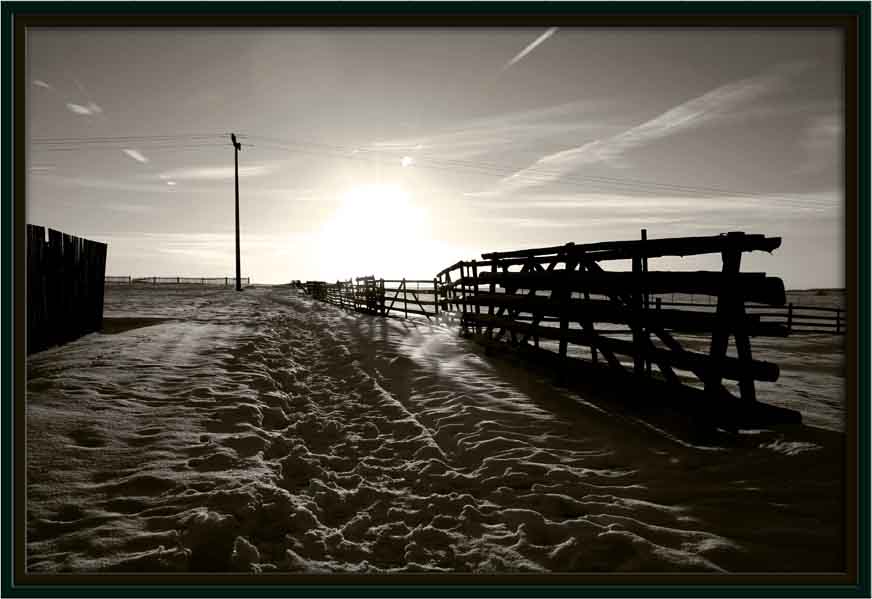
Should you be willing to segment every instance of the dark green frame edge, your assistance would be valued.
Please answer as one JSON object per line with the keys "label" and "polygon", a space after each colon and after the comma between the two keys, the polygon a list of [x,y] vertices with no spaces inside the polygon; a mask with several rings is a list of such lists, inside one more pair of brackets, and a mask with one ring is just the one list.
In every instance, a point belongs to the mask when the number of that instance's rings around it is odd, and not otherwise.
{"label": "dark green frame edge", "polygon": [[[857,200],[854,225],[846,223],[846,245],[856,247],[857,256],[846,255],[846,268],[856,273],[857,295],[852,297],[859,330],[848,342],[856,347],[857,364],[853,365],[858,429],[855,461],[848,460],[857,470],[857,584],[708,584],[704,575],[633,575],[639,582],[563,584],[561,575],[518,576],[510,584],[488,584],[486,575],[463,581],[463,575],[393,577],[404,582],[383,584],[384,577],[331,575],[333,582],[313,585],[310,576],[300,577],[300,583],[272,584],[271,577],[192,575],[187,577],[158,576],[174,582],[168,584],[146,582],[149,576],[86,576],[89,582],[64,584],[65,575],[54,576],[51,584],[14,583],[17,531],[15,528],[14,487],[16,469],[24,466],[15,462],[15,377],[23,375],[24,368],[16,368],[14,349],[23,340],[23,331],[13,329],[19,309],[14,300],[15,261],[20,257],[12,253],[22,247],[23,210],[15,210],[19,192],[23,199],[23,165],[15,165],[12,156],[24,154],[23,134],[13,138],[14,102],[4,101],[2,123],[2,520],[6,531],[16,532],[2,535],[2,596],[571,596],[868,597],[870,595],[869,283],[870,229],[869,110],[870,5],[866,2],[6,2],[2,6],[3,60],[2,94],[4,99],[24,100],[14,88],[15,61],[22,57],[15,38],[15,16],[48,16],[69,24],[99,22],[104,16],[145,26],[159,24],[164,16],[194,24],[209,18],[215,25],[246,26],[245,16],[329,17],[334,21],[356,25],[402,24],[403,20],[431,15],[437,18],[427,24],[440,25],[457,20],[486,18],[489,25],[524,24],[533,26],[555,16],[593,17],[591,24],[655,25],[672,17],[717,17],[725,25],[785,25],[792,16],[853,17],[857,22],[857,127],[846,134],[847,144],[857,145],[857,164],[846,166],[846,194],[853,185]],[[783,579],[815,578],[814,575],[783,575]],[[138,579],[128,584],[114,584],[119,579]]]}

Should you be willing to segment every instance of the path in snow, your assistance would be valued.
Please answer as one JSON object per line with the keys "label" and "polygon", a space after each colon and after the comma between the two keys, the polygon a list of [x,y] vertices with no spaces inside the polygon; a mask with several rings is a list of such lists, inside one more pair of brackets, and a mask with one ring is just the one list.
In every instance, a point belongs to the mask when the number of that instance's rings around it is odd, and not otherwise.
{"label": "path in snow", "polygon": [[486,357],[449,327],[350,314],[282,287],[226,290],[132,288],[108,289],[107,316],[168,317],[175,320],[111,335],[94,334],[28,358],[27,415],[27,567],[33,571],[418,571],[827,571],[843,569],[842,434],[800,427],[743,435],[730,447],[697,447],[679,442],[624,417],[602,411],[528,373]]}

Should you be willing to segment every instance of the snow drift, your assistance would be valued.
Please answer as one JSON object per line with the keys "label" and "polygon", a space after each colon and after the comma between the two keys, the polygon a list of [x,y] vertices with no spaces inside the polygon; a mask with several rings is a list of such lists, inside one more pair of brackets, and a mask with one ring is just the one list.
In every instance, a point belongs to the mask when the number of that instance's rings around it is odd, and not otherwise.
{"label": "snow drift", "polygon": [[[417,572],[630,571],[834,571],[843,569],[843,458],[841,374],[836,366],[820,376],[800,363],[792,376],[789,364],[818,358],[792,349],[793,340],[775,340],[756,354],[779,353],[784,384],[760,388],[761,399],[781,401],[805,412],[807,422],[832,429],[797,426],[741,434],[724,442],[689,442],[590,399],[555,387],[551,381],[486,356],[449,326],[350,314],[299,295],[288,287],[254,287],[240,293],[225,289],[132,287],[107,288],[106,316],[137,319],[111,334],[93,334],[27,359],[27,569],[33,571]],[[842,360],[823,351],[823,362]]]}

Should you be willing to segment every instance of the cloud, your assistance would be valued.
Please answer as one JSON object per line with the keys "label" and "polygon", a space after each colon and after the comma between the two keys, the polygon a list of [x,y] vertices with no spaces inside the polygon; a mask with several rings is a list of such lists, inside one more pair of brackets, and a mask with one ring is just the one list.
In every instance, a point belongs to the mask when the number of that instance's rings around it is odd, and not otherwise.
{"label": "cloud", "polygon": [[555,33],[559,30],[556,26],[548,29],[502,67],[501,72],[506,70],[521,60]]}
{"label": "cloud", "polygon": [[140,204],[119,203],[115,202],[104,205],[106,209],[114,211],[129,213],[139,214],[151,212],[155,209],[151,206]]}
{"label": "cloud", "polygon": [[89,102],[87,106],[69,102],[65,104],[69,111],[75,114],[86,116],[92,116],[103,113],[103,110],[100,106],[93,102]]}
{"label": "cloud", "polygon": [[[85,188],[129,192],[139,192],[170,193],[174,191],[172,187],[169,187],[165,184],[147,184],[97,178],[83,177],[72,177],[47,174],[35,171],[34,175],[38,181],[56,185],[60,187],[81,187]],[[195,190],[187,189],[186,192],[206,192],[211,191],[201,189]]]}
{"label": "cloud", "polygon": [[69,111],[75,114],[84,115],[90,115],[91,113],[88,107],[73,103],[67,103],[66,105]]}
{"label": "cloud", "polygon": [[797,174],[804,174],[826,172],[833,172],[833,167],[842,157],[843,152],[842,147],[844,140],[844,125],[842,115],[836,112],[830,112],[812,117],[802,135],[801,144],[806,154],[804,163],[796,170]]}
{"label": "cloud", "polygon": [[43,80],[36,79],[32,81],[33,85],[39,87],[46,89],[53,89],[51,85]]}
{"label": "cloud", "polygon": [[127,155],[133,159],[141,163],[148,163],[149,159],[142,154],[142,153],[137,150],[133,149],[123,149],[122,151]]}
{"label": "cloud", "polygon": [[702,214],[709,215],[714,213],[779,214],[783,217],[794,215],[800,216],[834,212],[840,209],[843,201],[840,193],[833,191],[828,192],[793,194],[761,194],[755,197],[743,196],[702,196],[685,197],[670,195],[635,195],[615,193],[588,193],[572,195],[546,194],[521,199],[507,196],[499,200],[467,200],[470,205],[481,208],[500,210],[535,210],[539,216],[547,215],[552,218],[560,218],[559,210],[567,210],[568,214],[577,215],[581,209],[585,215],[620,214],[648,215],[665,214]]}
{"label": "cloud", "polygon": [[413,152],[430,157],[442,159],[457,159],[475,156],[509,147],[516,148],[534,141],[562,135],[570,136],[580,131],[608,130],[611,126],[602,120],[592,118],[593,111],[601,106],[591,101],[585,100],[472,119],[458,124],[452,127],[413,137],[378,140],[363,151],[408,153]]}
{"label": "cloud", "polygon": [[[234,167],[225,167],[207,167],[180,169],[162,172],[157,176],[163,180],[226,180],[234,178]],[[274,171],[274,167],[265,165],[244,166],[238,169],[240,178],[249,177],[255,177],[268,174]]]}
{"label": "cloud", "polygon": [[531,166],[517,172],[501,181],[504,188],[517,189],[544,184],[559,179],[567,173],[583,165],[603,162],[614,163],[626,152],[674,134],[707,124],[725,115],[729,115],[764,96],[782,88],[789,78],[805,68],[805,64],[791,63],[759,75],[725,84],[676,106],[647,121],[613,136],[588,142],[582,145],[547,155],[535,161]]}

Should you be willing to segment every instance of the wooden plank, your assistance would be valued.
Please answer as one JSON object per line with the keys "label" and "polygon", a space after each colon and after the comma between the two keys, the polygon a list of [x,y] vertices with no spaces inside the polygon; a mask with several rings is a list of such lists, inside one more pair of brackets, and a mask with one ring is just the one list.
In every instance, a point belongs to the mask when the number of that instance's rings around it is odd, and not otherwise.
{"label": "wooden plank", "polygon": [[[421,309],[423,314],[430,320],[430,316],[431,312],[427,311],[423,304],[418,298],[416,292],[410,290],[410,294],[411,293],[416,303]],[[432,304],[434,302],[428,302],[428,304]]]}

